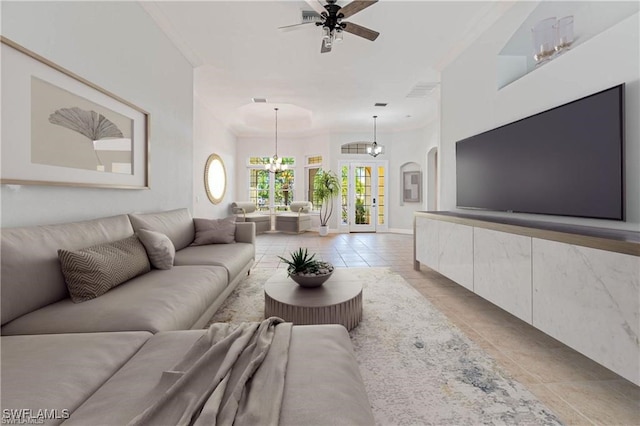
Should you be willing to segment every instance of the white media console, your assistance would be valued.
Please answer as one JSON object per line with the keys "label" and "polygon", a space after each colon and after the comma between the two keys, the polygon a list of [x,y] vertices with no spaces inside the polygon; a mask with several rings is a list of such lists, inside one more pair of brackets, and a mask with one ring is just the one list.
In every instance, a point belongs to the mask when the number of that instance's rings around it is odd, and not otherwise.
{"label": "white media console", "polygon": [[567,225],[469,215],[447,212],[416,212],[414,219],[414,268],[419,269],[421,263],[436,271],[636,384],[640,385],[640,233]]}

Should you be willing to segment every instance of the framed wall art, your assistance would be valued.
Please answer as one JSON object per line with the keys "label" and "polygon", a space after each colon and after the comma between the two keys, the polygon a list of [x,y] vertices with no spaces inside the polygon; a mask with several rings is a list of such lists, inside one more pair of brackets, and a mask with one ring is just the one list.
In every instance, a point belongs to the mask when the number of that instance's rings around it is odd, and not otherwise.
{"label": "framed wall art", "polygon": [[1,183],[12,184],[62,185],[131,189],[148,189],[149,129],[149,114],[140,108],[13,42],[1,37],[2,73],[2,156],[0,174]]}
{"label": "framed wall art", "polygon": [[403,202],[421,202],[422,184],[422,173],[419,171],[412,171],[408,172],[403,172]]}

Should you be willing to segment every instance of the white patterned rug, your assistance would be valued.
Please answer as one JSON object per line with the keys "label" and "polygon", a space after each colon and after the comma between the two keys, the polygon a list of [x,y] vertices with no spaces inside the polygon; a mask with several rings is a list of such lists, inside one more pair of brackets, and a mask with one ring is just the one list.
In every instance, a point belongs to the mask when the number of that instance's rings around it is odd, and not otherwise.
{"label": "white patterned rug", "polygon": [[[352,268],[363,281],[363,320],[350,334],[377,424],[384,425],[561,425],[560,420],[521,384],[513,379],[485,352],[467,337],[426,299],[400,276],[386,268]],[[254,269],[249,277],[234,291],[211,321],[216,322],[260,321],[263,317],[264,303],[263,285],[275,269]]]}

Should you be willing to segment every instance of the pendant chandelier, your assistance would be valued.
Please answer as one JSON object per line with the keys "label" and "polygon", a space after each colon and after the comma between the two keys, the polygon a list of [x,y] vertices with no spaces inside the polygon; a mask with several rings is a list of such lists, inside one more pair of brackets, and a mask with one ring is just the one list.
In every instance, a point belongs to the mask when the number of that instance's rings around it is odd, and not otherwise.
{"label": "pendant chandelier", "polygon": [[373,116],[374,122],[374,135],[372,144],[368,147],[367,148],[367,153],[373,157],[377,157],[378,155],[382,153],[382,146],[378,145],[376,141],[376,122],[377,116]]}
{"label": "pendant chandelier", "polygon": [[270,173],[274,173],[285,170],[287,169],[287,165],[282,163],[282,158],[279,158],[277,154],[278,140],[277,124],[278,108],[274,108],[275,112],[275,152],[274,156],[269,159],[269,164],[265,164],[265,169],[269,171]]}

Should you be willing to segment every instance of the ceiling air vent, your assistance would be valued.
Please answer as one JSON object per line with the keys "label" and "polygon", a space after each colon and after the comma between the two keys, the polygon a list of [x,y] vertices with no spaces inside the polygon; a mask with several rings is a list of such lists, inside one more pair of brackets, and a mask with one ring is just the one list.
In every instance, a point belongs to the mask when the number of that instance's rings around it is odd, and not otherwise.
{"label": "ceiling air vent", "polygon": [[406,96],[408,98],[424,98],[428,96],[431,91],[433,91],[440,84],[436,82],[418,82]]}
{"label": "ceiling air vent", "polygon": [[254,98],[256,97],[252,98],[252,101],[255,103],[265,103],[267,102],[266,98]]}
{"label": "ceiling air vent", "polygon": [[389,104],[385,103],[375,103],[374,106],[379,107],[385,107]]}
{"label": "ceiling air vent", "polygon": [[321,19],[320,15],[316,12],[314,11],[302,10],[302,23],[311,22],[315,22]]}

